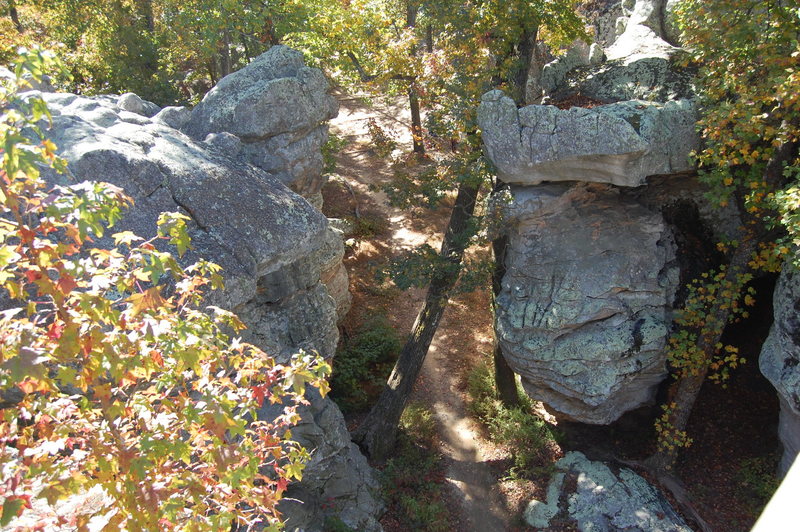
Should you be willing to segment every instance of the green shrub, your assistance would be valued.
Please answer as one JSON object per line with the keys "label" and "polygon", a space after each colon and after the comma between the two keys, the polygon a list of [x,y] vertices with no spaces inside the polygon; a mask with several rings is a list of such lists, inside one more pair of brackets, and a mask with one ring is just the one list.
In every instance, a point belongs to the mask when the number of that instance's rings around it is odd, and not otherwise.
{"label": "green shrub", "polygon": [[343,410],[350,411],[362,409],[368,405],[373,395],[379,392],[391,366],[398,355],[401,345],[399,335],[384,316],[378,316],[364,323],[354,337],[345,342],[335,356],[331,381],[331,396]]}
{"label": "green shrub", "polygon": [[411,402],[405,409],[400,420],[400,429],[411,438],[427,447],[431,447],[435,443],[437,432],[436,422],[431,411],[422,402]]}
{"label": "green shrub", "polygon": [[546,449],[557,437],[548,424],[533,412],[533,402],[523,393],[519,393],[521,402],[519,407],[507,408],[497,398],[494,375],[491,367],[485,362],[473,368],[468,377],[467,389],[469,397],[469,409],[487,428],[490,437],[493,442],[505,446],[513,457],[514,465],[509,472],[511,477],[523,476],[543,461]]}
{"label": "green shrub", "polygon": [[368,130],[371,140],[373,149],[377,155],[383,158],[388,158],[397,147],[397,143],[389,132],[388,134],[373,118],[369,118],[367,125]]}
{"label": "green shrub", "polygon": [[360,240],[369,239],[384,234],[389,228],[389,221],[383,217],[367,214],[363,214],[357,218],[350,219],[353,227],[352,237]]}
{"label": "green shrub", "polygon": [[345,137],[341,137],[332,133],[329,133],[328,140],[323,145],[321,149],[324,164],[323,169],[323,174],[332,174],[336,168],[336,157],[349,143]]}
{"label": "green shrub", "polygon": [[443,499],[444,465],[441,454],[431,449],[435,442],[436,427],[432,412],[419,403],[412,403],[405,410],[401,419],[399,436],[395,456],[388,461],[383,471],[384,494],[387,501],[395,510],[405,529],[432,532],[444,532],[452,529],[452,521],[450,513]]}
{"label": "green shrub", "polygon": [[323,530],[326,532],[357,532],[345,523],[339,518],[335,516],[327,516],[324,523]]}
{"label": "green shrub", "polygon": [[746,459],[741,460],[739,469],[736,475],[739,485],[743,488],[752,499],[753,505],[759,509],[763,508],[778,488],[780,482],[776,475],[778,456],[766,456]]}

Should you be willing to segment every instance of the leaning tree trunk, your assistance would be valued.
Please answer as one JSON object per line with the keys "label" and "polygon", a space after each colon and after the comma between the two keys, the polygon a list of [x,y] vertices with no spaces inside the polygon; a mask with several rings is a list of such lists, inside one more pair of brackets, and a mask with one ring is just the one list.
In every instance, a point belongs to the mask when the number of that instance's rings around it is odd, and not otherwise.
{"label": "leaning tree trunk", "polygon": [[411,115],[411,130],[413,141],[413,152],[421,155],[425,155],[425,150],[423,137],[423,133],[420,108],[417,90],[413,82],[412,82],[408,89],[408,93]]}
{"label": "leaning tree trunk", "polygon": [[[709,371],[716,347],[721,338],[725,328],[731,317],[731,309],[730,300],[726,298],[718,298],[710,310],[705,323],[717,325],[706,334],[699,336],[696,347],[705,355],[705,363],[693,374],[679,378],[672,388],[674,406],[669,415],[669,428],[674,431],[685,432],[692,411]],[[736,249],[726,270],[723,285],[740,286],[739,279],[750,270],[748,264],[757,248],[759,239],[754,233],[746,236]],[[677,458],[677,449],[668,450],[661,447],[657,453],[648,459],[648,464],[660,473],[672,468]]]}
{"label": "leaning tree trunk", "polygon": [[[709,370],[716,348],[731,317],[732,310],[729,299],[718,297],[709,311],[705,323],[717,325],[708,333],[698,337],[697,346],[704,355],[705,364],[696,370],[695,374],[683,377],[673,384],[673,400],[674,406],[669,417],[670,430],[685,432],[693,408]],[[740,286],[740,278],[750,270],[749,264],[753,255],[758,249],[758,245],[766,236],[763,222],[748,214],[741,199],[739,207],[745,229],[739,245],[735,250],[726,270],[723,285]],[[785,165],[797,157],[797,143],[784,143],[776,151],[765,169],[764,180],[770,190],[779,190],[784,179],[783,172]],[[647,460],[648,466],[658,472],[665,472],[673,467],[677,458],[677,449],[671,450],[661,449]]]}
{"label": "leaning tree trunk", "polygon": [[407,403],[447,304],[449,294],[457,281],[462,259],[468,239],[462,237],[474,212],[480,185],[461,182],[440,253],[452,267],[445,272],[441,271],[433,277],[422,309],[417,317],[410,335],[377,402],[354,434],[353,439],[372,460],[378,463],[384,462],[394,447],[400,418]]}
{"label": "leaning tree trunk", "polygon": [[[502,280],[506,272],[506,258],[508,243],[508,237],[502,234],[492,241],[494,261],[494,267],[492,275],[492,299],[494,342],[493,356],[495,380],[498,396],[502,403],[507,407],[519,406],[520,402],[516,384],[516,377],[514,372],[503,355],[497,336],[496,323],[497,300],[502,287]],[[503,185],[499,178],[495,178],[494,192],[500,191]]]}

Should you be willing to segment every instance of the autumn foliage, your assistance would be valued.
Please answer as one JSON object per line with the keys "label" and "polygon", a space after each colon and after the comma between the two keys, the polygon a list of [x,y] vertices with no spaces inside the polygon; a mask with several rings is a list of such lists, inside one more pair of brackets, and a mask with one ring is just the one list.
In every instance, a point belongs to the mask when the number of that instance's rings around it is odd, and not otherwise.
{"label": "autumn foliage", "polygon": [[[116,245],[110,249],[93,248],[94,241],[108,232],[132,201],[120,189],[100,182],[49,187],[41,177],[41,169],[62,170],[66,167],[40,129],[49,118],[45,103],[34,93],[19,93],[25,86],[22,73],[38,79],[51,58],[38,50],[20,58],[15,77],[0,86],[0,153],[3,163],[0,172],[0,279],[3,307],[0,318],[0,462],[3,466],[0,480],[1,526],[30,511],[34,499],[55,501],[101,488],[107,502],[82,512],[33,522],[42,530],[59,524],[86,525],[90,520],[132,530],[225,530],[232,526],[280,529],[277,504],[290,479],[300,479],[308,453],[291,439],[290,427],[299,420],[295,405],[302,403],[306,383],[326,391],[327,364],[314,356],[300,354],[288,365],[277,364],[268,354],[225,333],[244,327],[236,317],[223,309],[203,306],[204,291],[222,288],[218,266],[202,260],[186,267],[164,248],[174,244],[180,257],[189,246],[185,215],[164,212],[159,220],[158,236],[147,241],[128,231],[111,235]],[[257,420],[257,410],[267,402],[285,406],[272,421]]]}

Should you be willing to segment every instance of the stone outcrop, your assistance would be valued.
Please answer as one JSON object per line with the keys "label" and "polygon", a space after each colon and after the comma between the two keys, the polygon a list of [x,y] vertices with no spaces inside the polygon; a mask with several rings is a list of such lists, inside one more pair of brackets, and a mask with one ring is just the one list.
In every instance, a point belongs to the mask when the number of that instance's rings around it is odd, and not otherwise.
{"label": "stone outcrop", "polygon": [[[607,21],[602,23],[606,47],[603,54],[579,45],[543,69],[541,79],[546,101],[557,101],[558,105],[530,105],[519,108],[499,90],[484,95],[477,115],[485,151],[508,190],[493,200],[498,233],[508,236],[506,271],[498,301],[495,324],[501,349],[512,368],[521,376],[526,392],[565,418],[592,424],[609,424],[630,410],[651,402],[667,372],[665,346],[680,283],[703,265],[694,251],[676,247],[688,243],[680,213],[699,216],[707,210],[691,189],[682,194],[669,181],[694,171],[688,154],[699,147],[690,73],[676,68],[672,58],[679,50],[664,39],[665,0],[626,0],[618,4],[602,1],[590,7],[607,16],[620,13],[618,38],[611,40]],[[704,221],[697,226],[716,228],[717,219]]]}
{"label": "stone outcrop", "polygon": [[671,236],[661,216],[608,186],[592,185],[551,185],[536,187],[512,187],[507,199],[496,207],[503,210],[502,225],[507,228],[509,246],[495,324],[502,351],[512,368],[521,376],[525,391],[567,418],[587,423],[604,424],[653,399],[656,387],[666,375],[663,347],[671,319],[670,308],[677,285],[678,275]]}
{"label": "stone outcrop", "polygon": [[339,108],[335,98],[328,93],[328,83],[321,70],[304,66],[301,53],[284,46],[274,46],[244,68],[222,79],[204,98],[192,112],[191,117],[183,128],[186,133],[198,140],[204,140],[210,135],[225,133],[235,136],[241,143],[227,143],[225,151],[232,156],[238,155],[277,178],[317,206],[321,206],[321,188],[324,183],[321,173],[323,162],[320,149],[327,138],[327,126],[323,123],[336,115]]}
{"label": "stone outcrop", "polygon": [[774,322],[767,339],[763,344],[759,362],[761,371],[777,390],[780,404],[779,436],[784,448],[779,470],[780,476],[784,476],[800,452],[800,273],[793,271],[792,265],[786,265],[780,277],[774,293]]}
{"label": "stone outcrop", "polygon": [[[304,142],[300,130],[308,125],[312,135],[324,135],[324,126],[317,124],[334,111],[320,72],[297,66],[298,54],[284,48],[256,60],[257,74],[245,73],[253,82],[248,100],[239,101],[237,113],[244,113],[245,101],[252,106],[249,124],[225,122],[209,103],[190,116],[181,108],[156,109],[132,96],[87,98],[69,94],[43,94],[54,118],[48,134],[68,163],[68,176],[47,175],[48,179],[66,184],[84,180],[103,180],[122,187],[136,202],[114,229],[131,230],[146,238],[154,236],[159,212],[180,211],[189,215],[193,248],[184,258],[188,263],[202,257],[222,265],[226,289],[209,295],[209,302],[238,312],[248,327],[246,337],[284,362],[300,349],[315,350],[328,359],[333,356],[337,340],[337,304],[341,313],[349,298],[338,292],[338,304],[326,286],[326,281],[342,291],[342,244],[340,234],[329,228],[326,218],[303,198],[290,190],[276,176],[253,164],[229,146],[248,143],[253,138],[235,136],[220,129],[231,125],[239,134],[261,122],[273,124],[271,131]],[[292,485],[288,493],[298,501],[286,503],[290,529],[322,530],[326,512],[333,512],[355,530],[381,530],[376,519],[382,509],[373,472],[349,438],[340,410],[329,400],[315,396],[303,412],[303,421],[294,436],[313,453],[302,482]],[[206,142],[192,138],[170,126],[190,123],[195,133],[202,123],[218,128]],[[292,98],[282,99],[272,89],[283,85],[293,92]],[[293,115],[291,109],[297,96],[305,103]],[[320,156],[309,152],[301,157],[308,161]],[[259,97],[258,86],[272,95]],[[268,149],[271,140],[262,141],[261,148]],[[110,245],[108,237],[98,245]],[[319,145],[307,143],[308,151]],[[267,87],[257,81],[262,75]]]}
{"label": "stone outcrop", "polygon": [[696,114],[693,105],[689,100],[671,101],[664,104],[640,101],[627,101],[588,109],[578,107],[562,110],[552,106],[532,105],[517,109],[515,103],[500,91],[492,91],[483,96],[478,115],[485,150],[497,168],[498,175],[505,183],[533,185],[546,181],[580,181],[610,183],[621,186],[640,186],[646,176],[681,172],[691,169],[688,154],[700,145],[695,129]]}
{"label": "stone outcrop", "polygon": [[536,529],[544,529],[553,526],[574,527],[583,532],[605,532],[616,531],[637,532],[691,532],[691,528],[678,515],[664,496],[643,478],[629,469],[623,467],[616,472],[602,462],[590,461],[581,452],[570,452],[555,464],[556,471],[547,489],[547,501],[534,500],[529,503],[524,514],[525,521]]}
{"label": "stone outcrop", "polygon": [[[605,61],[599,64],[575,54],[572,50],[544,67],[545,71],[552,70],[555,75],[547,78],[553,82],[541,84],[547,99],[557,102],[577,93],[583,98],[608,103],[636,99],[664,103],[672,100],[689,99],[694,97],[693,70],[678,65],[680,50],[674,45],[679,42],[674,20],[675,1],[668,0],[625,0],[618,5],[626,16],[617,18],[618,37],[611,39],[606,28],[606,36],[603,40]],[[611,6],[605,6],[603,13],[617,13]]]}

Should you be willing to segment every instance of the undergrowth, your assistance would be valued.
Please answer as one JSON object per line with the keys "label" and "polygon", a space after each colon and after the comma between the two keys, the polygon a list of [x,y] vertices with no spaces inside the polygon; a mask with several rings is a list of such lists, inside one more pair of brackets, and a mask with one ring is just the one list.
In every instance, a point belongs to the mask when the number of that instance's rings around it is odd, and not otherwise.
{"label": "undergrowth", "polygon": [[754,510],[760,513],[776,491],[780,483],[775,473],[779,456],[771,455],[767,456],[744,459],[739,462],[739,468],[736,475],[739,485],[747,498],[752,504]]}
{"label": "undergrowth", "polygon": [[507,474],[511,478],[527,478],[541,469],[550,467],[549,451],[553,446],[558,436],[548,424],[533,412],[533,402],[523,393],[519,393],[521,404],[517,407],[507,409],[497,397],[496,388],[493,370],[488,363],[482,362],[471,370],[468,379],[469,410],[486,426],[490,438],[494,443],[504,446],[513,458],[513,465]]}
{"label": "undergrowth", "polygon": [[377,315],[363,324],[354,336],[345,340],[334,358],[331,382],[331,396],[343,411],[349,412],[363,410],[371,404],[380,391],[397,356],[401,347],[400,337],[384,315]]}
{"label": "undergrowth", "polygon": [[444,486],[445,468],[442,457],[435,449],[436,439],[436,423],[430,410],[420,403],[411,403],[404,412],[401,420],[395,456],[388,461],[383,471],[383,484],[385,499],[404,529],[427,532],[443,532],[452,530],[452,516],[444,499]]}

